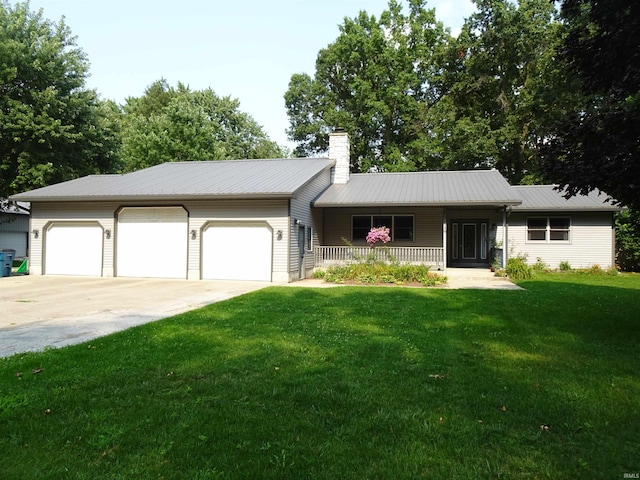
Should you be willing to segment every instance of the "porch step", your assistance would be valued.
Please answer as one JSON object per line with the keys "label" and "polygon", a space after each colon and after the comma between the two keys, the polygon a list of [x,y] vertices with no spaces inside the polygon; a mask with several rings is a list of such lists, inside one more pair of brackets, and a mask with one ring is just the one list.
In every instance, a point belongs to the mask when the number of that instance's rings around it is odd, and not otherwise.
{"label": "porch step", "polygon": [[448,277],[447,288],[456,289],[460,288],[483,289],[498,289],[521,290],[521,287],[514,284],[506,278],[502,277],[496,277],[494,273],[487,268],[447,268],[443,274]]}

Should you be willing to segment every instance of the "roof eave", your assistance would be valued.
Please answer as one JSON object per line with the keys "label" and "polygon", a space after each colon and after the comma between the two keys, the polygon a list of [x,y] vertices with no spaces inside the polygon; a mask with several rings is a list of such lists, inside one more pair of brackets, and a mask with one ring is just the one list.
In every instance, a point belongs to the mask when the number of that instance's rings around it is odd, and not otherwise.
{"label": "roof eave", "polygon": [[113,195],[75,196],[19,197],[25,201],[42,203],[65,202],[92,202],[90,201],[103,202],[107,201],[116,202],[158,201],[182,201],[195,200],[200,201],[205,200],[218,200],[227,199],[231,200],[248,199],[258,200],[263,199],[289,199],[293,197],[293,192],[273,192],[275,193],[235,194],[219,194],[197,195]]}
{"label": "roof eave", "polygon": [[336,202],[313,202],[312,205],[319,208],[338,207],[381,207],[379,206],[410,207],[418,206],[429,207],[455,207],[462,206],[471,207],[475,206],[486,207],[492,207],[515,206],[521,204],[521,200],[505,200],[503,201],[479,202],[350,202],[346,203]]}
{"label": "roof eave", "polygon": [[625,207],[606,206],[602,207],[552,207],[550,206],[546,207],[541,206],[537,207],[514,207],[512,211],[523,212],[547,212],[551,211],[564,212],[616,212],[621,211],[625,209]]}

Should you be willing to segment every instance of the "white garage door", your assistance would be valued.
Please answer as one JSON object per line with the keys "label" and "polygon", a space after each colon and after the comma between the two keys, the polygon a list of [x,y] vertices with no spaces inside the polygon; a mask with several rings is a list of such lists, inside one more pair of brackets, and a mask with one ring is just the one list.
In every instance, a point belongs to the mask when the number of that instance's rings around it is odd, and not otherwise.
{"label": "white garage door", "polygon": [[125,207],[118,213],[118,222],[116,247],[117,251],[116,275],[122,277],[183,278],[187,276],[187,257],[188,223],[187,212],[181,207]]}
{"label": "white garage door", "polygon": [[202,276],[206,279],[271,281],[272,259],[272,232],[267,226],[259,225],[244,226],[240,225],[233,225],[217,226],[213,225],[204,230],[202,241]]}
{"label": "white garage door", "polygon": [[102,276],[103,229],[98,225],[60,224],[54,224],[46,231],[44,257],[45,255],[45,264],[44,273],[50,275],[69,275],[92,276]]}
{"label": "white garage door", "polygon": [[25,257],[27,253],[27,232],[0,232],[0,251],[3,249],[12,249],[16,251],[16,257]]}

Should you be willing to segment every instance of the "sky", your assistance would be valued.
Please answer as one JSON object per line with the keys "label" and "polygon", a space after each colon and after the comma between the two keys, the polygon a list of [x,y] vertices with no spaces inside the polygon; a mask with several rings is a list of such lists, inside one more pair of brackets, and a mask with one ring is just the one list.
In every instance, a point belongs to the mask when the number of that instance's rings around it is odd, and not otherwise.
{"label": "sky", "polygon": [[[77,37],[76,44],[86,53],[91,66],[87,86],[97,90],[101,98],[124,104],[126,97],[140,97],[151,83],[164,77],[174,87],[179,81],[195,90],[210,88],[220,96],[229,96],[240,100],[240,110],[251,115],[278,144],[292,148],[285,131],[289,125],[283,98],[293,73],[307,73],[313,76],[318,52],[336,39],[345,17],[353,18],[362,10],[377,17],[388,7],[388,0],[109,0],[30,0],[30,8],[34,11],[42,8],[44,17],[57,22],[63,17],[72,34]],[[426,6],[435,8],[437,18],[457,36],[464,21],[475,10],[471,0],[430,0]]]}

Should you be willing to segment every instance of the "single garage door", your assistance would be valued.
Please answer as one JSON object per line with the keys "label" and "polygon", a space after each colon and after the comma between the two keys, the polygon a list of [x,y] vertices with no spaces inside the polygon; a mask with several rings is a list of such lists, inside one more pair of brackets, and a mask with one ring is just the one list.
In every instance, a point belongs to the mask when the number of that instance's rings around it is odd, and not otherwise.
{"label": "single garage door", "polygon": [[50,275],[102,276],[103,229],[97,224],[54,223],[45,231],[44,267],[44,273]]}
{"label": "single garage door", "polygon": [[187,212],[181,207],[127,207],[119,210],[116,239],[116,275],[122,277],[181,278],[186,278],[187,273],[188,233],[188,223]]}
{"label": "single garage door", "polygon": [[204,279],[226,280],[271,281],[272,261],[272,230],[265,225],[212,225],[205,229],[202,238],[202,275]]}

